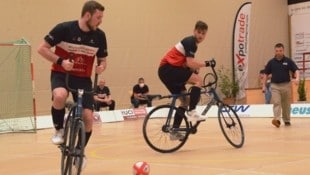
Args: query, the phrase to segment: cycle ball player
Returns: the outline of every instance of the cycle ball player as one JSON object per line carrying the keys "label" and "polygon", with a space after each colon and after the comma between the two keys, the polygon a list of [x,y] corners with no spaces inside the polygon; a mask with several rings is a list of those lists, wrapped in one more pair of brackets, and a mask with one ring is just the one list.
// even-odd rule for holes
{"label": "cycle ball player", "polygon": [[[78,20],[61,23],[57,25],[45,36],[44,40],[38,49],[38,53],[43,56],[47,60],[52,62],[51,75],[52,99],[52,105],[51,110],[54,126],[56,130],[55,134],[52,138],[52,142],[57,145],[64,142],[63,135],[63,129],[65,110],[65,103],[69,94],[65,82],[66,72],[69,71],[70,73],[69,87],[73,89],[83,89],[86,91],[92,91],[92,83],[91,78],[95,56],[100,62],[95,70],[97,74],[101,74],[106,69],[107,46],[105,33],[97,27],[102,23],[104,8],[101,4],[95,1],[86,1],[82,10],[81,16]],[[85,125],[86,134],[85,147],[92,133],[93,97],[91,94],[90,94],[83,94],[83,118]],[[76,94],[72,94],[75,101],[77,98]],[[56,47],[53,53],[51,47]],[[67,58],[72,57],[72,62]]]}

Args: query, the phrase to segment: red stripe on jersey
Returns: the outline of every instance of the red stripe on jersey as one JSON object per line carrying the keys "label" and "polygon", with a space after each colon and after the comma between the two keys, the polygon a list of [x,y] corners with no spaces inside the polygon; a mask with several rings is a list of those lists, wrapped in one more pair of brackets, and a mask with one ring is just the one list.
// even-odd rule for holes
{"label": "red stripe on jersey", "polygon": [[160,66],[167,64],[169,64],[175,66],[181,67],[181,66],[183,67],[186,62],[186,58],[183,53],[182,54],[179,50],[178,51],[176,47],[173,47],[162,59],[160,63]]}
{"label": "red stripe on jersey", "polygon": [[[60,57],[64,59],[68,59],[70,57],[74,62],[73,70],[69,72],[71,73],[70,74],[80,77],[91,77],[92,73],[92,70],[96,52],[97,52],[98,48],[88,46],[84,45],[73,44],[65,42],[62,42],[55,46],[55,54],[60,56]],[[52,70],[55,71],[62,72],[66,72],[63,68],[62,66],[55,64],[52,65]]]}

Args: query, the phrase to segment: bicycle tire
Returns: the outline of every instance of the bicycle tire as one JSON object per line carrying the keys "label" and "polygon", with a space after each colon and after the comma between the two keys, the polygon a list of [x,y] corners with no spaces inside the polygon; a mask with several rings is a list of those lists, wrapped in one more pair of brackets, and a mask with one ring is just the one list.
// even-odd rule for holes
{"label": "bicycle tire", "polygon": [[[147,115],[144,120],[143,125],[143,135],[146,142],[152,149],[158,152],[163,153],[170,153],[175,151],[181,148],[186,142],[190,133],[189,124],[185,116],[182,119],[181,126],[177,129],[173,129],[172,126],[175,117],[168,117],[168,114],[171,108],[172,110],[172,116],[174,116],[178,109],[174,106],[168,105],[160,105],[151,110]],[[170,140],[170,133],[172,130],[177,131],[185,136],[180,140]],[[171,119],[167,127],[166,125],[167,121],[169,118]]]}
{"label": "bicycle tire", "polygon": [[236,148],[240,148],[243,146],[245,138],[244,134],[244,130],[240,119],[236,112],[235,112],[231,106],[222,103],[222,104],[219,105],[218,114],[218,118],[220,127],[222,132],[226,139],[232,146]]}
{"label": "bicycle tire", "polygon": [[[85,137],[85,127],[83,121],[80,119],[75,119],[73,113],[69,117],[67,121],[66,120],[64,139],[65,141],[63,146],[64,148],[62,152],[61,169],[62,175],[70,175],[75,174],[79,175],[81,173],[82,163],[84,157]],[[74,120],[76,121],[71,121]]]}
{"label": "bicycle tire", "polygon": [[71,131],[71,127],[72,121],[74,115],[75,107],[72,107],[65,121],[64,132],[64,143],[60,145],[61,152],[62,156],[61,157],[61,174],[64,175],[67,170],[67,169],[71,169],[72,163],[70,163],[72,160],[71,156],[69,154],[69,143]]}
{"label": "bicycle tire", "polygon": [[73,154],[73,160],[72,162],[75,167],[75,171],[77,171],[73,174],[80,175],[82,170],[82,166],[84,159],[85,140],[85,127],[84,122],[80,119],[77,120],[77,121],[71,142],[72,142]]}

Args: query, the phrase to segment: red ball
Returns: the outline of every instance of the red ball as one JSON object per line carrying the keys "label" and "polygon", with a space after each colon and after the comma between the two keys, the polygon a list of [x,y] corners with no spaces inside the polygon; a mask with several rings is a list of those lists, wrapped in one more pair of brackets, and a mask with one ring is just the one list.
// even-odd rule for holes
{"label": "red ball", "polygon": [[149,175],[150,169],[150,167],[148,163],[143,161],[139,161],[141,162],[136,162],[133,166],[133,175]]}

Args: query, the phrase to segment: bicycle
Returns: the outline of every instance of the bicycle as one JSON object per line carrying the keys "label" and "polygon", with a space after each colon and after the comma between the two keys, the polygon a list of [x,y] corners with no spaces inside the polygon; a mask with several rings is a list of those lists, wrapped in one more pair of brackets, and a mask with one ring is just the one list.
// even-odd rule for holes
{"label": "bicycle", "polygon": [[[83,160],[84,156],[85,136],[85,127],[82,116],[83,106],[82,108],[83,97],[82,99],[83,94],[93,94],[93,91],[86,91],[83,89],[71,89],[68,84],[69,80],[69,73],[67,73],[66,78],[66,84],[67,88],[70,92],[77,93],[77,102],[72,104],[70,102],[66,103],[66,106],[69,110],[65,123],[64,130],[64,142],[59,147],[61,151],[62,156],[61,157],[61,175],[70,175],[75,174],[80,175],[82,168]],[[95,78],[95,85],[97,81],[97,78]]]}
{"label": "bicycle", "polygon": [[[191,94],[188,92],[183,94],[174,94],[163,96],[159,95],[158,98],[159,99],[173,98],[170,104],[160,105],[152,109],[147,115],[144,119],[143,126],[143,135],[144,139],[149,146],[154,150],[158,152],[165,153],[170,153],[176,151],[182,147],[186,142],[190,134],[195,134],[199,125],[202,121],[192,122],[188,121],[185,115],[185,111],[180,110],[176,105],[176,100],[180,97],[185,97]],[[204,116],[208,112],[212,105],[216,105],[218,108],[218,119],[221,130],[223,134],[226,139],[232,146],[236,148],[240,148],[243,146],[245,137],[243,127],[241,121],[239,117],[232,107],[224,103],[216,92],[216,88],[218,79],[214,66],[212,66],[212,73],[207,73],[204,77],[202,89],[201,94],[206,94],[211,98],[200,115]],[[182,115],[182,121],[179,127],[173,127],[174,119],[175,115]],[[170,134],[174,132],[184,135],[183,139],[175,140],[170,140]]]}

